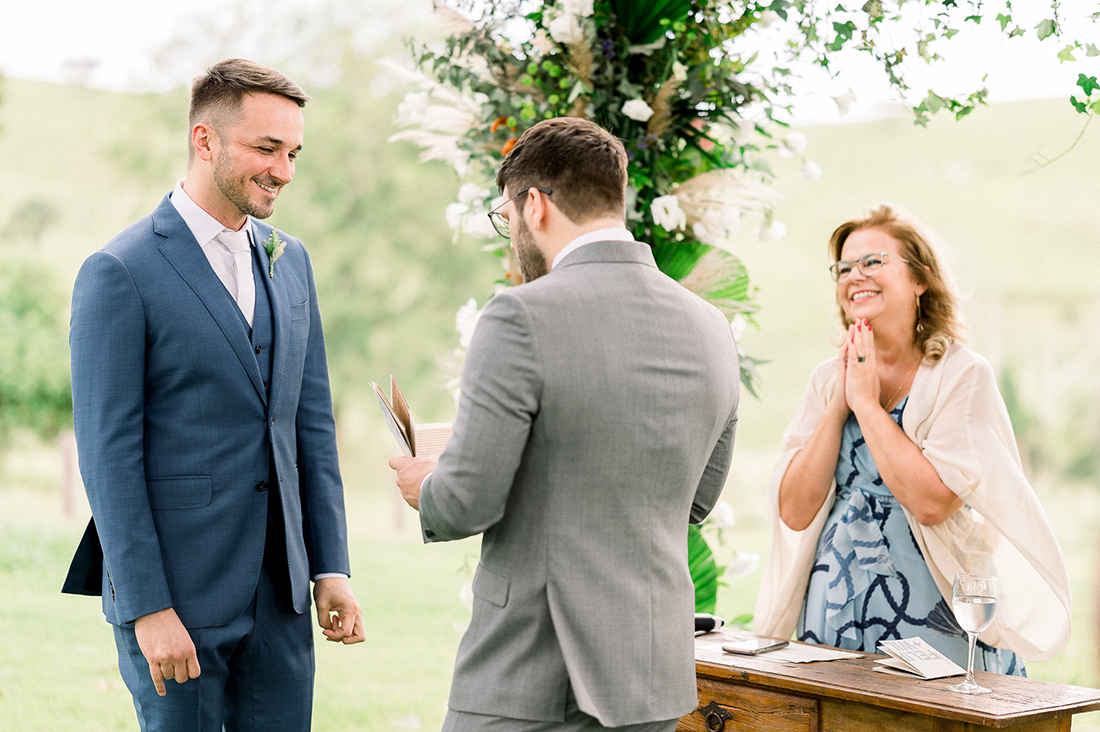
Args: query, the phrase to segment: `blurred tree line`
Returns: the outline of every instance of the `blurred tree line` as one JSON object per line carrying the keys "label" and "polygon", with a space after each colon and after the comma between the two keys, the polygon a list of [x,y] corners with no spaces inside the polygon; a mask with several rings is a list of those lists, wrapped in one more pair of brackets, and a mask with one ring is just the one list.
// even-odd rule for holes
{"label": "blurred tree line", "polygon": [[[72,423],[67,344],[67,320],[64,315],[67,299],[52,268],[34,257],[35,250],[48,230],[59,222],[58,212],[51,202],[32,196],[18,202],[5,219],[0,217],[0,233],[5,243],[0,255],[0,449],[15,428],[29,429],[42,438],[52,438]],[[0,76],[0,106],[5,102],[4,79]],[[0,126],[0,141],[5,130]]]}

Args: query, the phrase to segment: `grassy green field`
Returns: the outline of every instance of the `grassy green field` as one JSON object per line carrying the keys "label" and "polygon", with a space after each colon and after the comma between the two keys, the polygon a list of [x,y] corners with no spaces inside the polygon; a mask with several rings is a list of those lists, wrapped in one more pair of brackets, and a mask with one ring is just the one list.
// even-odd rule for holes
{"label": "grassy green field", "polygon": [[[743,340],[750,352],[766,359],[760,400],[744,399],[732,474],[724,497],[739,516],[734,548],[766,556],[770,538],[761,504],[782,431],[793,412],[810,368],[833,352],[834,308],[824,249],[830,230],[871,203],[887,199],[908,208],[938,231],[951,250],[975,347],[1002,373],[1015,373],[1021,387],[1020,412],[1040,428],[1031,437],[1044,462],[1035,465],[1034,482],[1067,555],[1075,597],[1073,641],[1059,657],[1028,666],[1033,677],[1089,686],[1100,686],[1096,625],[1099,498],[1095,474],[1083,473],[1072,480],[1055,468],[1075,436],[1095,451],[1097,383],[1091,376],[1100,360],[1100,206],[1100,138],[1094,129],[1064,161],[1027,175],[1033,153],[1056,154],[1071,142],[1084,122],[1061,100],[1011,104],[982,110],[960,123],[939,119],[925,131],[902,119],[802,130],[810,142],[805,154],[825,170],[816,183],[796,180],[797,161],[775,160],[785,198],[776,215],[790,230],[778,245],[756,242],[749,227],[737,245],[759,290],[762,312]],[[352,648],[319,645],[315,724],[318,731],[436,729],[443,717],[453,655],[469,613],[458,598],[478,552],[476,540],[424,548],[416,537],[415,516],[396,499],[385,464],[390,444],[372,406],[349,398],[340,414],[341,452],[347,487],[354,587],[367,613],[368,642]],[[57,488],[61,472],[55,449],[17,434],[0,459],[0,730],[133,730],[133,709],[117,675],[112,638],[94,599],[61,596],[57,591],[87,515],[61,516]],[[66,290],[84,256],[152,207],[183,171],[164,162],[177,152],[159,100],[7,80],[0,109],[0,229],[20,204],[32,198],[52,202],[60,218],[37,243],[6,241],[4,253],[50,263]],[[369,335],[376,365],[413,351],[435,360],[453,344],[439,337],[426,338],[406,320],[380,323]],[[411,251],[419,280],[446,283],[452,302],[487,293],[486,268],[471,267],[462,280],[427,247]],[[450,417],[439,372],[401,380],[406,393],[425,421]],[[728,617],[752,611],[760,570],[721,590],[719,611]],[[323,235],[330,211],[322,194],[303,186],[287,189],[299,216],[316,218],[314,239]],[[444,201],[459,185],[450,172],[426,165],[434,196]],[[432,334],[444,333],[454,319],[452,307],[417,314]],[[306,121],[332,119],[341,100],[318,93]],[[1100,713],[1077,717],[1074,730],[1100,730]],[[385,124],[362,132],[374,145],[392,132]],[[459,242],[473,260],[481,256],[476,244]],[[433,200],[421,216],[443,216]],[[362,205],[389,206],[381,193]],[[416,247],[416,237],[406,236],[393,246]],[[120,145],[128,129],[135,129],[134,145]],[[325,170],[302,168],[299,176],[323,176]],[[381,268],[370,286],[389,281]],[[309,135],[324,138],[324,127],[310,127]],[[365,373],[364,380],[384,378],[386,373]]]}

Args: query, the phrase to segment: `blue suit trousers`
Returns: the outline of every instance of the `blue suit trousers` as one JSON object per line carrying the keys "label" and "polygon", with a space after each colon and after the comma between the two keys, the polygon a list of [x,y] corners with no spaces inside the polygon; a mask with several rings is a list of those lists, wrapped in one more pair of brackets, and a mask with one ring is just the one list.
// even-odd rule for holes
{"label": "blue suit trousers", "polygon": [[311,613],[296,614],[276,592],[266,559],[255,595],[244,612],[225,626],[188,629],[197,649],[201,672],[199,677],[181,684],[165,679],[167,696],[159,697],[151,679],[148,664],[139,648],[133,627],[114,626],[121,674],[133,697],[141,732],[224,732],[307,732],[311,725],[314,667]]}

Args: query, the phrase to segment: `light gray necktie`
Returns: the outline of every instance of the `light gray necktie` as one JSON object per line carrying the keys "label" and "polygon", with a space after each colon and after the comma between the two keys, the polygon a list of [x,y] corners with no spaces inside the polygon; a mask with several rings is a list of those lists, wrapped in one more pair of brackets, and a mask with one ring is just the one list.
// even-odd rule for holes
{"label": "light gray necktie", "polygon": [[220,243],[233,255],[233,269],[236,282],[236,290],[234,297],[240,309],[244,315],[250,327],[253,323],[255,304],[255,286],[252,269],[252,259],[250,243],[246,228],[238,231],[223,230],[217,237]]}

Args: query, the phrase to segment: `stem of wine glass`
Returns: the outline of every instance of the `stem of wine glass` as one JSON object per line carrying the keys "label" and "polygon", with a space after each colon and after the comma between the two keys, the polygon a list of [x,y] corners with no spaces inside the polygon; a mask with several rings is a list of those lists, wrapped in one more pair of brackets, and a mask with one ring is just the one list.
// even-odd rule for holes
{"label": "stem of wine glass", "polygon": [[969,649],[968,656],[968,665],[964,685],[970,685],[975,684],[973,670],[976,641],[978,633],[967,631]]}

